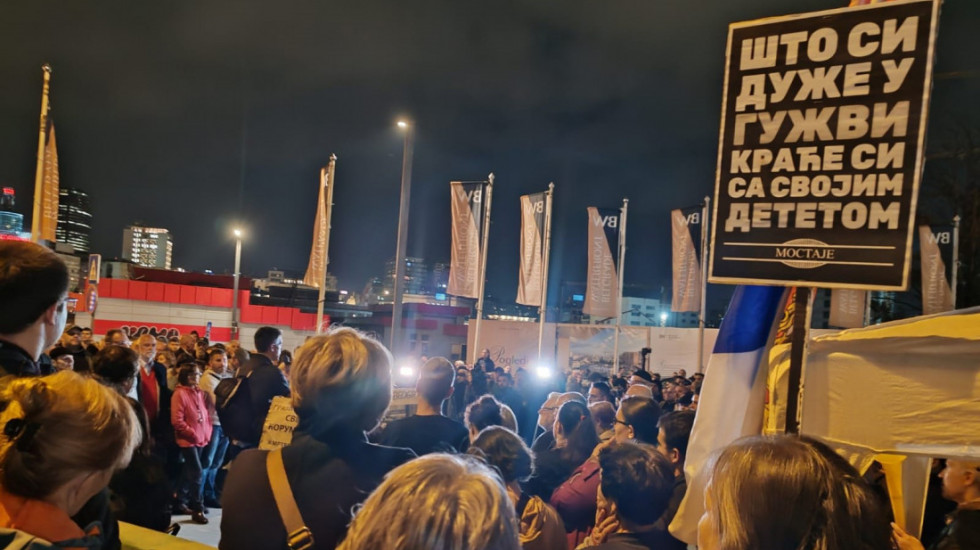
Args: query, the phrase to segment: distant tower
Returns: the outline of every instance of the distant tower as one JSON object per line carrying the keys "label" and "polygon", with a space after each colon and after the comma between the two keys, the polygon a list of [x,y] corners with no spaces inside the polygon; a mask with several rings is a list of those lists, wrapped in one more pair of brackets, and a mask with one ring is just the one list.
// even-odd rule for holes
{"label": "distant tower", "polygon": [[58,224],[56,230],[56,242],[72,244],[76,253],[86,254],[90,252],[91,244],[90,240],[93,222],[89,197],[86,192],[73,188],[61,188],[59,192],[58,215]]}
{"label": "distant tower", "polygon": [[173,244],[171,236],[167,229],[131,225],[126,227],[123,232],[123,257],[141,266],[153,268],[171,269]]}

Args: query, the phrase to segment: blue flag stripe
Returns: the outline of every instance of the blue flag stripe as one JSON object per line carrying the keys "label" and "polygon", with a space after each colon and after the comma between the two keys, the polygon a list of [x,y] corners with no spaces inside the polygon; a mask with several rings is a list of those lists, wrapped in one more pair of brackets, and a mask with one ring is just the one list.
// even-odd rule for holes
{"label": "blue flag stripe", "polygon": [[776,314],[782,304],[783,287],[765,286],[748,286],[740,285],[736,289],[729,306],[728,311],[721,325],[714,349],[714,353],[741,353],[759,349],[765,347]]}

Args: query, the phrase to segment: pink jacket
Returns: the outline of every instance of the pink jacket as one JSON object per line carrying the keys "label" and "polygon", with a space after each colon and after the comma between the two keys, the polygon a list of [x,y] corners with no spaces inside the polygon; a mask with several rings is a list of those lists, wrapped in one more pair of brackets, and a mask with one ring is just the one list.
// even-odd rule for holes
{"label": "pink jacket", "polygon": [[171,403],[171,420],[173,425],[178,446],[183,447],[203,447],[209,443],[212,432],[212,426],[209,413],[210,404],[207,394],[199,388],[178,385],[172,396]]}

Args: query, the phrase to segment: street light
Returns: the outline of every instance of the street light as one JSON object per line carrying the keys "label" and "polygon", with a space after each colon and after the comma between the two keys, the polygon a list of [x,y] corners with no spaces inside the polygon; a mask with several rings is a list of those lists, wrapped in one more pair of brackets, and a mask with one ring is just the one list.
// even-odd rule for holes
{"label": "street light", "polygon": [[668,315],[666,312],[662,312],[660,315],[661,327],[665,327],[668,319]]}
{"label": "street light", "polygon": [[240,228],[236,228],[232,230],[236,239],[235,260],[233,283],[231,337],[232,340],[238,340],[239,336],[239,319],[238,302],[242,239],[243,232]]}
{"label": "street light", "polygon": [[401,191],[399,213],[399,221],[396,246],[395,269],[393,284],[393,293],[392,324],[389,347],[391,352],[395,354],[401,325],[402,313],[402,297],[404,290],[404,273],[405,269],[404,260],[406,255],[410,201],[411,179],[411,172],[413,156],[413,139],[414,127],[407,120],[398,120],[397,125],[404,133],[403,156],[401,179]]}

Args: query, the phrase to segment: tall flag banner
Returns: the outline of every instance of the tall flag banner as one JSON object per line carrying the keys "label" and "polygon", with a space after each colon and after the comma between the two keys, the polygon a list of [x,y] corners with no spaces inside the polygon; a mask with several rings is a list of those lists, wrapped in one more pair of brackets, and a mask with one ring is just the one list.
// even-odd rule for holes
{"label": "tall flag banner", "polygon": [[535,306],[542,306],[542,275],[544,263],[544,248],[545,212],[546,192],[533,194],[521,196],[522,219],[520,249],[519,285],[516,302],[524,305]]}
{"label": "tall flag banner", "polygon": [[924,143],[935,53],[939,0],[906,0],[734,23],[729,26],[716,178],[709,281],[715,283],[780,284],[882,290],[908,289],[918,192],[924,164]]}
{"label": "tall flag banner", "polygon": [[330,170],[322,169],[321,172],[316,215],[315,219],[312,246],[308,264],[303,280],[303,284],[318,288],[323,284],[327,260],[326,255],[329,236],[329,228],[327,196],[329,188],[333,185],[330,174]]}
{"label": "tall flag banner", "polygon": [[829,316],[829,325],[844,328],[854,328],[863,327],[866,307],[867,291],[850,289],[832,289],[831,294],[831,302]]}
{"label": "tall flag banner", "polygon": [[620,210],[612,208],[587,207],[589,224],[588,233],[588,263],[587,286],[583,312],[593,317],[618,319],[619,315],[617,301],[619,294],[619,284],[617,260],[618,254],[620,223]]}
{"label": "tall flag banner", "polygon": [[924,315],[930,315],[955,309],[953,302],[951,289],[942,250],[940,244],[949,250],[950,262],[955,261],[952,257],[951,247],[953,229],[950,227],[932,228],[926,224],[918,227],[919,232],[922,296],[922,307]]}
{"label": "tall flag banner", "polygon": [[699,312],[701,301],[701,284],[702,274],[699,257],[700,232],[702,227],[702,209],[698,207],[684,210],[676,209],[671,212],[672,242],[672,294],[671,311],[676,312]]}
{"label": "tall flag banner", "polygon": [[481,250],[480,239],[483,211],[483,197],[484,183],[451,182],[451,214],[452,218],[451,239],[451,259],[447,293],[453,295],[477,299],[480,291],[480,268]]}
{"label": "tall flag banner", "polygon": [[780,287],[740,286],[736,289],[720,328],[712,355],[709,359],[696,418],[692,430],[684,469],[689,488],[670,526],[670,534],[689,544],[696,543],[698,522],[704,510],[703,498],[705,485],[710,474],[705,468],[714,452],[743,436],[760,434],[762,428],[766,389],[767,369],[766,349],[778,317],[782,311],[784,289]]}

